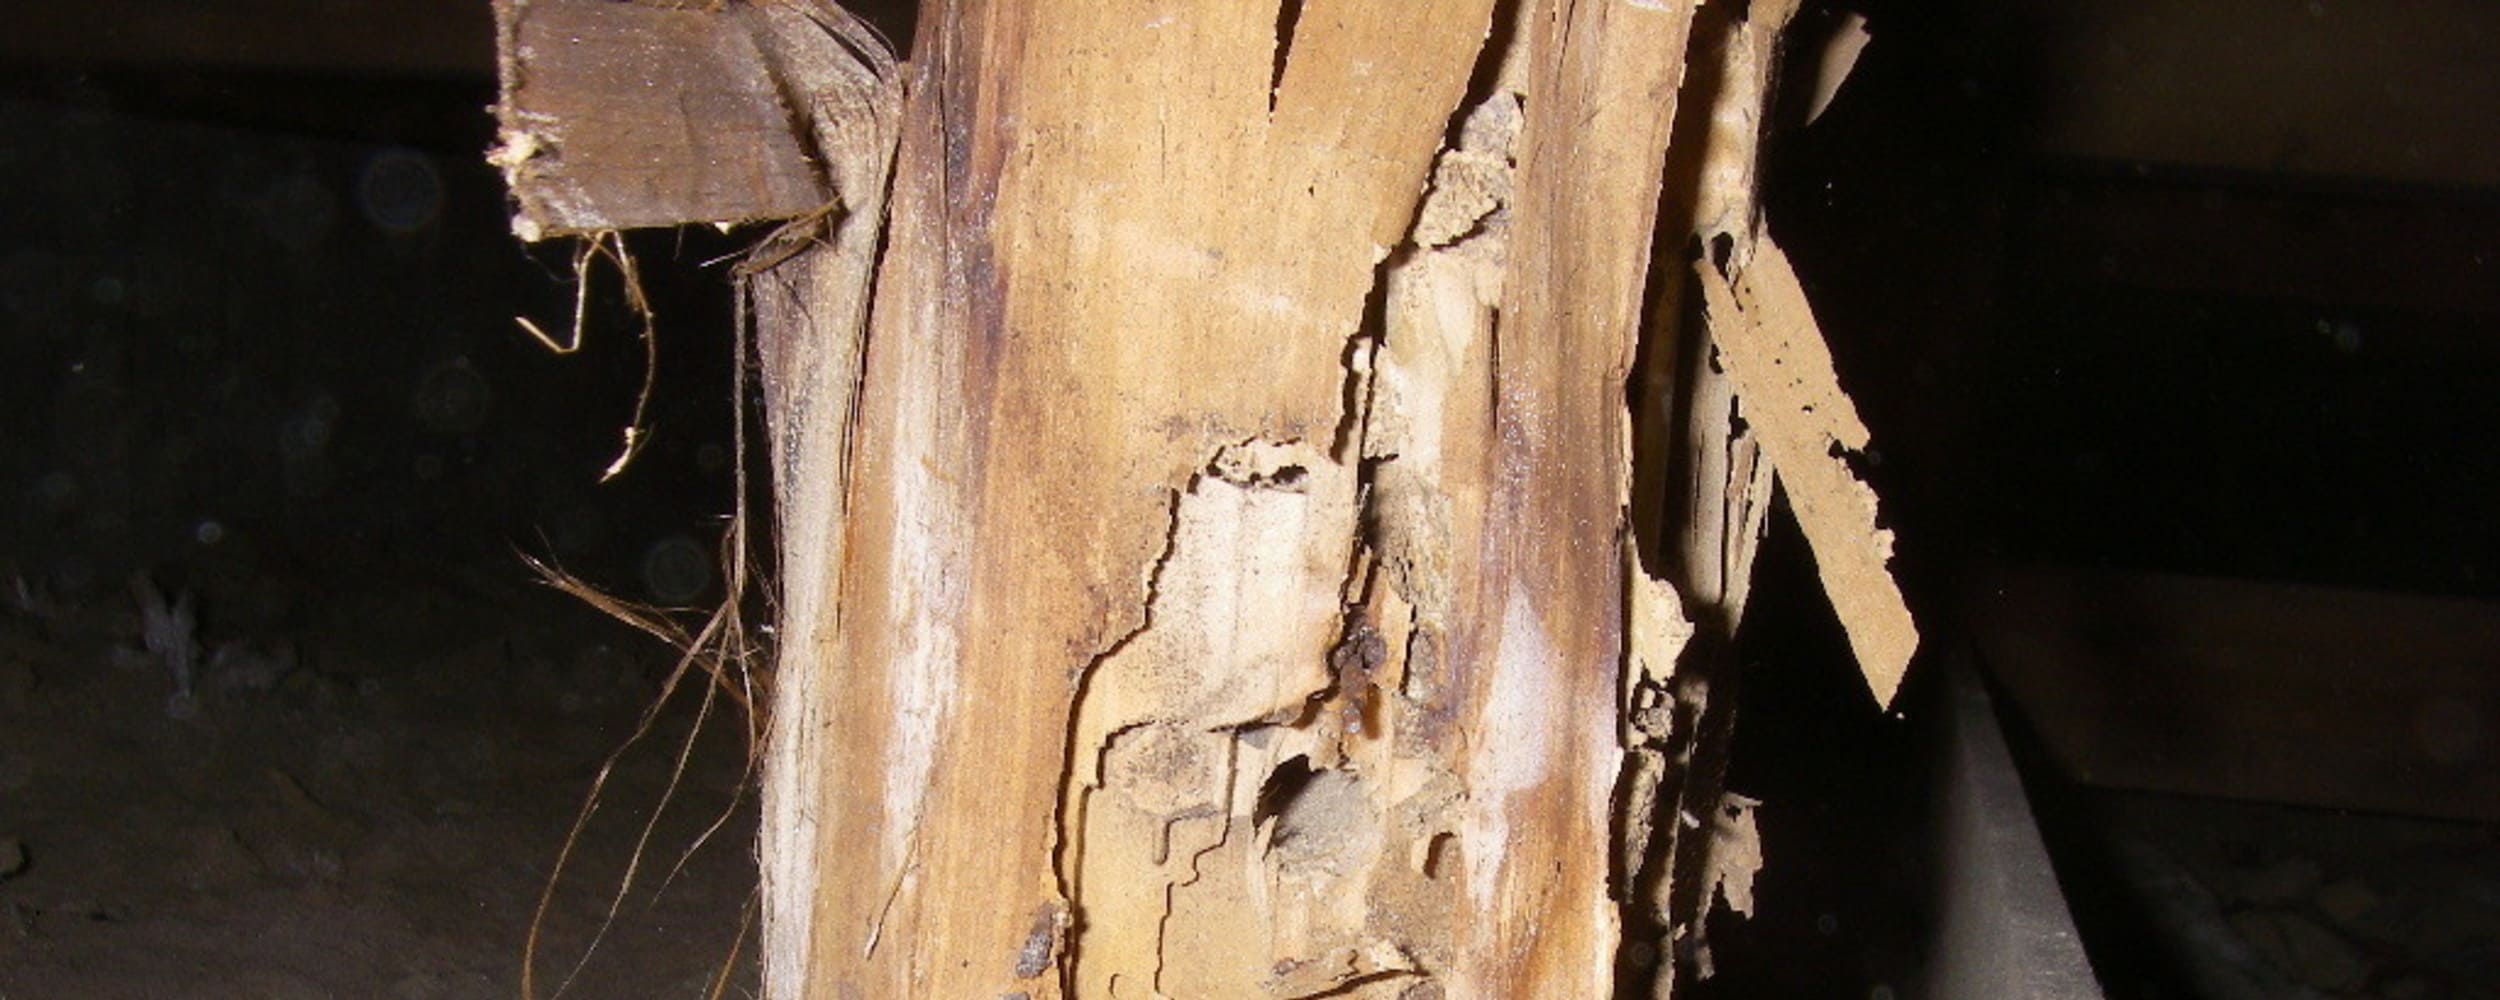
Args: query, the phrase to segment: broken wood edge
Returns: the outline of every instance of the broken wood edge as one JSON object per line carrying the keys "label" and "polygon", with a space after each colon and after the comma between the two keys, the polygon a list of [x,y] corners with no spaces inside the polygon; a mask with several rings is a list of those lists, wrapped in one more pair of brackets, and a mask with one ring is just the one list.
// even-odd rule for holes
{"label": "broken wood edge", "polygon": [[512,232],[525,242],[630,229],[706,223],[721,229],[809,215],[843,195],[835,163],[870,137],[849,134],[859,123],[879,120],[876,106],[890,96],[896,68],[889,48],[872,29],[829,0],[719,0],[710,4],[617,3],[612,0],[494,0],[498,73],[497,140],[486,161],[502,173],[513,205]]}

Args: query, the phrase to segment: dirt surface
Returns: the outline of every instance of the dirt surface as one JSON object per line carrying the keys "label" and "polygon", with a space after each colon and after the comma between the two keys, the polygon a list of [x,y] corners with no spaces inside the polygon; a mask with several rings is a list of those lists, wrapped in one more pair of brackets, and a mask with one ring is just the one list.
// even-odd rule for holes
{"label": "dirt surface", "polygon": [[[167,593],[198,593],[200,668],[191,705],[169,702],[176,686],[161,657],[146,652],[134,598],[63,608],[21,591],[0,614],[0,1000],[152,998],[476,998],[521,996],[523,951],[532,913],[594,774],[630,732],[672,659],[667,650],[527,581],[516,563],[477,568],[398,567],[354,581],[164,581]],[[698,746],[606,934],[565,995],[581,997],[701,997],[726,968],[731,996],[746,996],[753,979],[752,953],[730,957],[754,884],[751,798],[733,802],[742,777],[740,720],[721,715]],[[550,995],[599,928],[693,714],[685,700],[618,766],[553,898],[537,965],[537,996]],[[258,617],[294,623],[259,635],[220,631],[216,623]],[[283,615],[219,614],[257,595],[286,605]],[[704,829],[725,818],[708,843],[667,878]]]}

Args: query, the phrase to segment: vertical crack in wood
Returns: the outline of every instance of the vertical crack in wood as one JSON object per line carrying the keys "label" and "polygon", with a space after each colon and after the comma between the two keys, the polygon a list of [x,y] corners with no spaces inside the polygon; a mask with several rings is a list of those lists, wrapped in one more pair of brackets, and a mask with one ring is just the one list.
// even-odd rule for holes
{"label": "vertical crack in wood", "polygon": [[1062,996],[1079,997],[1074,980],[1077,957],[1086,918],[1080,893],[1084,847],[1083,828],[1086,797],[1102,780],[1102,754],[1117,731],[1105,734],[1101,743],[1091,744],[1080,737],[1084,707],[1103,663],[1124,650],[1134,640],[1153,626],[1159,583],[1177,543],[1182,490],[1172,490],[1162,550],[1148,568],[1141,586],[1139,624],[1090,657],[1075,679],[1070,697],[1074,709],[1068,714],[1068,730],[1051,851],[1061,904],[1072,929],[1057,961]]}
{"label": "vertical crack in wood", "polygon": [[1271,115],[1276,111],[1277,95],[1281,91],[1295,36],[1304,9],[1304,0],[1278,0],[1273,68],[1270,82],[1268,108]]}

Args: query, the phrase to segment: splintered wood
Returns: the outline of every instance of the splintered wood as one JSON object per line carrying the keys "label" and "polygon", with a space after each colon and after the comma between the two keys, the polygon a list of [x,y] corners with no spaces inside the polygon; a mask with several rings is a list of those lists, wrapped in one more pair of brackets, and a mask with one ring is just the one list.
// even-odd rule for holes
{"label": "splintered wood", "polygon": [[[1767,232],[1757,198],[1759,150],[1778,69],[1779,37],[1798,10],[1797,0],[1761,0],[1740,12],[1713,6],[1695,29],[1694,45],[1700,61],[1686,90],[1699,101],[1679,128],[1680,149],[1670,165],[1665,226],[1690,238],[1698,251],[1692,274],[1663,276],[1637,413],[1642,440],[1670,457],[1640,470],[1640,501],[1665,517],[1667,540],[1650,555],[1667,568],[1703,627],[1728,638],[1743,618],[1758,541],[1765,529],[1774,474],[1786,491],[1876,704],[1890,706],[1918,642],[1915,626],[1889,569],[1891,534],[1877,526],[1874,493],[1851,473],[1840,453],[1864,450],[1868,442],[1794,272]],[[1836,87],[1857,49],[1844,43],[1845,56],[1824,69],[1825,86]],[[1696,296],[1702,303],[1700,331],[1679,331]]]}
{"label": "splintered wood", "polygon": [[1705,262],[1698,263],[1715,345],[1749,417],[1761,427],[1761,439],[1812,549],[1819,573],[1878,704],[1890,705],[1918,642],[1914,621],[1887,567],[1892,551],[1892,533],[1877,527],[1876,494],[1850,471],[1838,452],[1864,450],[1869,435],[1839,384],[1832,362],[1793,269],[1780,249],[1765,237],[1744,271],[1732,283]]}
{"label": "splintered wood", "polygon": [[[1695,607],[1720,608],[1751,558],[1721,560],[1699,606],[1634,541],[1668,513],[1634,494],[1633,412],[1625,403],[1654,268],[1685,274],[1683,245],[1652,248],[1695,6],[1686,0],[1623,2],[939,2],[923,10],[907,65],[821,0],[676,4],[504,0],[506,165],[527,236],[671,220],[801,219],[742,268],[757,326],[780,519],[781,617],[763,832],[766,995],[833,998],[1480,997],[1663,995],[1673,978],[1652,916],[1627,940],[1626,913],[1661,911],[1689,756],[1661,750],[1702,695],[1677,686]],[[1791,490],[1827,485],[1791,447],[1832,431],[1789,404],[1833,407],[1746,366],[1801,350],[1777,278],[1750,253],[1710,312],[1731,389]],[[1690,885],[1742,904],[1753,850],[1749,812],[1713,785]],[[635,95],[615,75],[637,52],[658,61]],[[718,102],[731,127],[713,136],[686,115]],[[1723,506],[1738,537],[1759,536],[1759,514]],[[1712,474],[1737,485],[1769,475],[1752,463]]]}

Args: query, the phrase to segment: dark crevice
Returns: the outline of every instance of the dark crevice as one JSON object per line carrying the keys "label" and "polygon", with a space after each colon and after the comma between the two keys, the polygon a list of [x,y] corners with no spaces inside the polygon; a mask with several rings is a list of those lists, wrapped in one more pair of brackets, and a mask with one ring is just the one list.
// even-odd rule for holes
{"label": "dark crevice", "polygon": [[1303,0],[1281,0],[1278,13],[1269,105],[1271,114],[1275,111],[1293,42],[1303,11]]}
{"label": "dark crevice", "polygon": [[1302,792],[1308,788],[1317,773],[1306,755],[1296,755],[1279,764],[1262,786],[1255,804],[1252,818],[1254,827],[1269,823],[1287,809]]}
{"label": "dark crevice", "polygon": [[1455,149],[1460,147],[1460,136],[1469,113],[1482,105],[1502,89],[1501,76],[1502,57],[1515,43],[1519,23],[1518,0],[1497,0],[1492,9],[1486,38],[1471,74],[1464,97],[1452,112],[1444,133],[1443,148]]}
{"label": "dark crevice", "polygon": [[1709,242],[1710,257],[1713,268],[1723,275],[1729,275],[1729,266],[1734,246],[1734,238],[1732,234],[1722,232],[1714,235]]}
{"label": "dark crevice", "polygon": [[[1378,353],[1387,338],[1387,276],[1413,259],[1415,252],[1409,243],[1386,255],[1373,271],[1374,276],[1366,295],[1356,331],[1348,337],[1339,359],[1346,374],[1342,387],[1340,418],[1332,434],[1329,453],[1340,462],[1359,462],[1365,457],[1362,452],[1371,407]],[[1361,480],[1368,485],[1368,474]]]}
{"label": "dark crevice", "polygon": [[1171,491],[1162,546],[1147,574],[1138,623],[1133,629],[1117,637],[1089,659],[1071,678],[1069,727],[1060,775],[1062,792],[1054,809],[1052,867],[1068,919],[1058,965],[1062,994],[1075,994],[1075,950],[1088,920],[1077,892],[1080,879],[1068,868],[1068,852],[1074,849],[1081,864],[1083,846],[1071,844],[1066,832],[1079,817],[1067,811],[1068,788],[1078,781],[1079,752],[1100,753],[1119,732],[1107,733],[1103,745],[1089,748],[1078,746],[1074,728],[1078,714],[1100,666],[1153,626],[1163,575],[1176,549],[1182,500],[1186,487]]}

